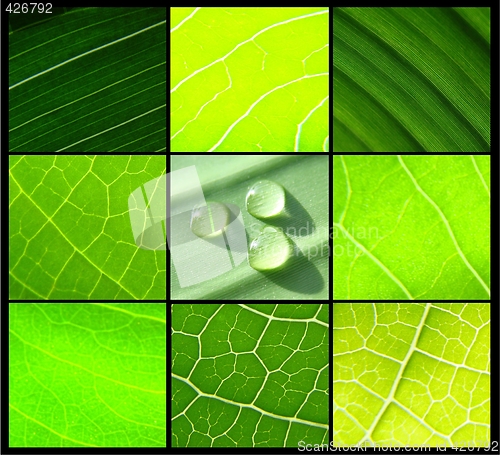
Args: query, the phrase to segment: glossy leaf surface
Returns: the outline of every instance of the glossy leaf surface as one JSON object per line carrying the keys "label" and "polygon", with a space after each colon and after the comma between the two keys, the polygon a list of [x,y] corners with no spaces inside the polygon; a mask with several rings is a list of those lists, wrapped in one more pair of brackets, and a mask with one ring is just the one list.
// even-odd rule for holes
{"label": "glossy leaf surface", "polygon": [[[265,225],[277,227],[288,235],[294,246],[294,256],[283,269],[265,273],[252,269],[246,259],[225,273],[191,286],[181,287],[177,271],[172,260],[170,297],[175,300],[220,300],[277,299],[281,300],[328,299],[329,269],[328,221],[329,217],[328,191],[329,160],[327,156],[279,156],[273,155],[237,156],[215,155],[174,155],[172,159],[172,171],[195,165],[206,200],[236,205],[241,211],[248,246]],[[283,186],[286,192],[285,215],[276,219],[260,220],[250,215],[245,204],[246,194],[254,184],[263,179],[269,179]],[[198,265],[206,259],[197,248],[192,248],[185,251],[185,256]],[[246,255],[245,246],[236,252]],[[190,229],[188,220],[185,229]]]}

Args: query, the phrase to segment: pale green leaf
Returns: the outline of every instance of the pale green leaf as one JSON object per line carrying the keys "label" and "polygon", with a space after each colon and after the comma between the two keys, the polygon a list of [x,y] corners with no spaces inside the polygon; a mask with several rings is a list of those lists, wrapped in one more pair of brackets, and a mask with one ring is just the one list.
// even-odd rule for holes
{"label": "pale green leaf", "polygon": [[[276,226],[285,232],[294,244],[295,253],[283,269],[271,272],[259,272],[249,266],[247,259],[227,272],[216,277],[187,287],[182,287],[172,259],[171,264],[171,279],[170,296],[172,300],[271,299],[289,300],[294,299],[327,299],[329,286],[328,176],[329,160],[327,156],[276,156],[176,155],[171,158],[172,172],[195,164],[206,200],[229,204],[233,204],[240,208],[247,236],[247,244],[256,237],[261,228],[266,225]],[[245,202],[246,194],[253,184],[264,178],[281,184],[286,192],[285,215],[276,220],[262,220],[255,218],[247,211]],[[194,262],[202,262],[205,258],[193,249],[188,253]],[[185,229],[190,229],[188,218]]]}
{"label": "pale green leaf", "polygon": [[334,378],[333,443],[337,446],[371,445],[388,446],[425,446],[485,447],[490,445],[490,315],[489,304],[454,303],[448,304],[385,304],[381,303],[365,304],[335,303],[334,308],[333,365]]}

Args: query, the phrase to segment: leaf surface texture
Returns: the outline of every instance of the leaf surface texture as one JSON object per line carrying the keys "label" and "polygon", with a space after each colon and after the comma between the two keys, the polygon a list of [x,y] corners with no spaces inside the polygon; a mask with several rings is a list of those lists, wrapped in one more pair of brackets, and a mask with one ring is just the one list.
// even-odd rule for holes
{"label": "leaf surface texture", "polygon": [[10,193],[9,240],[10,299],[124,299],[166,299],[166,251],[143,250],[137,247],[132,232],[128,203],[129,196],[136,188],[166,173],[165,156],[31,156],[10,156]]}
{"label": "leaf surface texture", "polygon": [[208,304],[202,305],[172,304],[172,446],[177,447],[295,447],[302,440],[311,443],[328,442],[328,305],[310,304]]}
{"label": "leaf surface texture", "polygon": [[490,148],[490,8],[400,8],[334,8],[334,127],[335,131],[334,152],[488,152]]}
{"label": "leaf surface texture", "polygon": [[334,399],[333,420],[335,445],[351,446],[358,444],[389,446],[444,446],[467,447],[488,446],[490,442],[490,323],[489,304],[452,303],[448,304],[385,304],[381,303],[365,304],[335,303],[334,308],[333,368]]}
{"label": "leaf surface texture", "polygon": [[50,20],[14,31],[9,36],[9,151],[14,152],[160,152],[166,150],[166,8],[75,8]]}

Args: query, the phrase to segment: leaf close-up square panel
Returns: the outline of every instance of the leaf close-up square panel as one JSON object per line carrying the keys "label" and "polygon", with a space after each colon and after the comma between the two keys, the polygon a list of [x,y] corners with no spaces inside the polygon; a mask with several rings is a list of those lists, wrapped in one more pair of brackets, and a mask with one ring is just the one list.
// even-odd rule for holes
{"label": "leaf close-up square panel", "polygon": [[10,304],[9,329],[9,443],[11,447],[39,447],[50,448],[79,447],[165,447],[166,440],[166,304],[127,304],[69,303],[49,304],[21,303]]}
{"label": "leaf close-up square panel", "polygon": [[167,8],[73,8],[59,15],[45,14],[46,19],[18,28],[11,24],[9,39],[9,151],[18,153],[41,152],[164,152],[166,148],[166,20]]}
{"label": "leaf close-up square panel", "polygon": [[[175,300],[328,300],[330,286],[329,243],[329,157],[325,154],[317,155],[311,154],[294,156],[276,155],[228,155],[205,154],[197,155],[179,154],[171,157],[171,209],[170,246],[170,299]],[[199,191],[208,203],[215,203],[222,207],[230,207],[238,217],[233,221],[224,222],[224,228],[206,238],[196,228],[200,201],[186,202],[195,191]],[[255,208],[248,202],[259,182],[269,182],[282,192],[280,198],[273,190],[258,192]],[[260,217],[254,210],[266,206],[273,207],[281,201],[280,212],[274,216]],[[188,190],[180,190],[189,179],[181,174],[192,169],[196,176]],[[268,228],[275,234],[270,241],[262,232]],[[282,258],[283,262],[275,264],[272,258]],[[261,259],[260,267],[252,260],[257,257]]]}
{"label": "leaf close-up square panel", "polygon": [[328,443],[329,345],[329,325],[328,304],[206,304],[202,305],[172,304],[172,447],[297,447],[300,441],[307,444]]}
{"label": "leaf close-up square panel", "polygon": [[490,152],[490,8],[348,8],[333,8],[334,28],[334,117],[333,124],[334,130],[333,151],[341,152]]}
{"label": "leaf close-up square panel", "polygon": [[374,445],[389,447],[451,447],[466,448],[489,447],[490,440],[490,304],[453,303],[447,304],[388,303],[357,304],[337,303],[333,307],[333,373],[333,442],[335,446]]}
{"label": "leaf close-up square panel", "polygon": [[166,299],[166,251],[139,248],[134,240],[128,202],[132,192],[149,181],[166,173],[166,158],[159,156],[27,156],[10,156],[9,238],[10,242],[9,261],[10,280],[9,299],[61,300],[70,299]]}
{"label": "leaf close-up square panel", "polygon": [[372,299],[393,300],[410,299],[488,300],[490,296],[490,157],[468,155],[442,156],[363,156],[342,155],[334,157],[334,221],[333,232],[334,254],[333,261],[334,267],[333,282],[335,299],[368,300]]}
{"label": "leaf close-up square panel", "polygon": [[328,117],[329,42],[328,29],[329,8],[171,8],[171,129],[170,146],[172,152],[234,151],[239,152],[327,152],[329,148]]}

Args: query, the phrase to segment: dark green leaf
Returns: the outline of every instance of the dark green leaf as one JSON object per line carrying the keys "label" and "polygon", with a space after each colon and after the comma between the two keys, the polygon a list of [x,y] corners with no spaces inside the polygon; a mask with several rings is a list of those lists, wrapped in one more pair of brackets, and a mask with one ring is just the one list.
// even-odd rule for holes
{"label": "dark green leaf", "polygon": [[57,152],[61,151],[82,152],[94,151],[99,152],[117,151],[124,152],[157,152],[166,150],[166,8],[77,8],[52,19],[27,28],[13,31],[9,37],[9,151],[14,152]]}
{"label": "dark green leaf", "polygon": [[334,127],[335,133],[334,150],[338,152],[390,152],[486,152],[490,150],[490,13],[489,8],[334,8]]}

